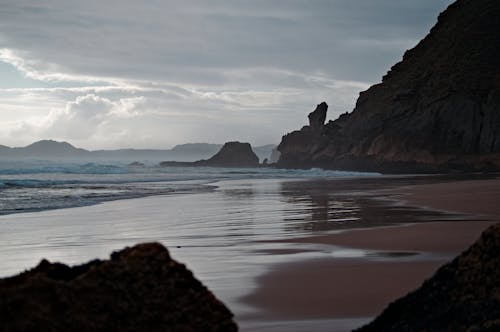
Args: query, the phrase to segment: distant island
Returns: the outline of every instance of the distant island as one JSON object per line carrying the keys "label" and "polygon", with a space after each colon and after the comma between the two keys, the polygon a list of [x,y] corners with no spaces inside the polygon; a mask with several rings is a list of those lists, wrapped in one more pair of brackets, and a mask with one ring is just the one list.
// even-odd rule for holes
{"label": "distant island", "polygon": [[483,1],[479,4],[471,0],[455,2],[439,16],[438,22],[418,45],[404,54],[402,61],[393,66],[381,82],[361,93],[353,111],[325,124],[327,105],[323,102],[309,116],[309,125],[284,136],[278,148],[281,153],[278,167],[303,168],[318,167],[330,169],[377,171],[388,173],[468,171],[500,171],[500,21],[497,17],[499,1]]}
{"label": "distant island", "polygon": [[[60,142],[52,140],[41,140],[24,147],[11,148],[0,144],[0,158],[7,159],[29,159],[52,160],[71,160],[94,161],[117,161],[126,162],[149,161],[158,162],[168,160],[183,162],[190,162],[203,159],[208,159],[218,152],[224,146],[221,144],[199,143],[189,143],[175,146],[171,149],[129,149],[107,150],[99,150],[91,151],[75,147],[67,142]],[[259,160],[270,159],[277,145],[269,144],[252,148]]]}

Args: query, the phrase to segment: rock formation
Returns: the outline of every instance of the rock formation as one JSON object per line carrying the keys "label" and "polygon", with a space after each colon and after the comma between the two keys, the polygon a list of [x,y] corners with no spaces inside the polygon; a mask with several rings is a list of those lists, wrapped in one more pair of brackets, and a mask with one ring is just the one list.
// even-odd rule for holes
{"label": "rock formation", "polygon": [[373,86],[360,94],[353,112],[347,113],[319,128],[312,128],[321,122],[320,114],[309,117],[312,125],[284,136],[278,149],[281,153],[279,167],[318,167],[342,169],[375,170],[389,172],[469,170],[500,170],[500,32],[500,2],[496,0],[458,0],[447,8],[439,17],[437,23],[426,37],[414,48],[405,53],[402,61],[392,67],[381,83]]}
{"label": "rock formation", "polygon": [[487,229],[476,243],[450,263],[442,267],[417,290],[389,305],[379,317],[369,324],[357,330],[358,332],[387,331],[409,332],[414,331],[440,332],[445,331],[500,331],[500,223]]}
{"label": "rock formation", "polygon": [[251,146],[249,143],[231,142],[226,142],[219,152],[207,160],[201,160],[193,162],[174,162],[166,161],[159,164],[163,167],[170,166],[179,166],[183,167],[188,166],[223,167],[259,167],[259,158],[253,151]]}
{"label": "rock formation", "polygon": [[259,163],[259,159],[253,151],[251,146],[249,143],[231,142],[226,142],[220,151],[209,159],[205,161],[199,161],[198,163],[202,165],[210,166],[225,167],[256,167]]}
{"label": "rock formation", "polygon": [[112,254],[110,260],[95,260],[83,265],[71,267],[58,263],[50,263],[44,260],[35,268],[16,276],[0,280],[0,331],[10,332],[19,331],[74,331],[207,331],[237,331],[237,327],[232,318],[232,313],[204,286],[199,282],[185,266],[171,259],[168,252],[162,245],[155,243],[134,246]]}
{"label": "rock formation", "polygon": [[322,151],[323,147],[327,146],[329,138],[326,133],[324,123],[326,116],[328,105],[324,102],[316,106],[315,110],[308,115],[310,126],[305,126],[299,131],[295,131],[284,136],[278,148],[280,155],[277,165],[280,167],[304,168],[309,167],[323,167],[328,168],[327,164],[323,163],[320,165],[317,160],[312,159],[318,152]]}
{"label": "rock formation", "polygon": [[322,104],[317,105],[316,109],[308,115],[309,122],[309,126],[311,131],[321,133],[321,132],[323,128],[326,117],[328,106],[325,102],[320,103]]}

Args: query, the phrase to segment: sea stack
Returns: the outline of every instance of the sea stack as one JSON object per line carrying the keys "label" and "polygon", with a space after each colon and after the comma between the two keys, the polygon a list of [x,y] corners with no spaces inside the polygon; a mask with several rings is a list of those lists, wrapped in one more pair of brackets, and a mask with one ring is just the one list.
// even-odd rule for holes
{"label": "sea stack", "polygon": [[250,144],[248,143],[242,143],[236,141],[225,143],[221,150],[209,159],[204,161],[198,161],[197,163],[201,166],[226,167],[255,167],[259,166],[259,160],[258,156],[254,153]]}
{"label": "sea stack", "polygon": [[35,331],[74,332],[83,331],[206,331],[238,331],[232,314],[206,287],[201,284],[185,266],[171,259],[166,248],[156,242],[134,246],[112,254],[110,260],[95,260],[82,265],[71,267],[58,263],[50,263],[44,260],[35,268],[16,276],[0,280],[0,330],[7,332]]}
{"label": "sea stack", "polygon": [[[354,110],[323,126],[321,134],[316,136],[309,135],[306,128],[284,136],[278,148],[281,153],[278,165],[284,167],[320,167],[334,169],[373,170],[385,172],[423,172],[491,170],[500,170],[500,19],[500,0],[458,0],[447,8],[439,17],[437,23],[426,37],[414,48],[405,53],[401,62],[392,67],[380,84],[376,84],[360,94]],[[320,117],[313,116],[310,120],[316,126]]]}
{"label": "sea stack", "polygon": [[243,143],[234,141],[225,143],[221,149],[213,156],[206,160],[200,160],[193,162],[185,162],[165,161],[160,163],[160,166],[165,167],[194,167],[198,166],[207,167],[221,167],[236,168],[259,167],[259,159],[252,149],[251,145],[248,143]]}

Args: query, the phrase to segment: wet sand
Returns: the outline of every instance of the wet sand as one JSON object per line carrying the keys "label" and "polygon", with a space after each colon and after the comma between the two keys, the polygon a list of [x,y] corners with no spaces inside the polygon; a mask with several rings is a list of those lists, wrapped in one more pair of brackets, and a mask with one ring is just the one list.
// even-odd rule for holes
{"label": "wet sand", "polygon": [[331,245],[349,248],[386,251],[430,252],[447,256],[451,255],[454,256],[469,246],[478,238],[482,231],[496,222],[487,220],[479,221],[459,221],[431,222],[398,226],[379,227],[372,229],[354,229],[339,233],[329,234],[274,241],[285,243],[311,243]]}
{"label": "wet sand", "polygon": [[385,262],[367,262],[362,260],[350,259],[335,261],[328,259],[319,259],[297,263],[287,263],[279,265],[269,273],[258,279],[259,289],[255,292],[245,297],[245,302],[262,305],[266,312],[257,312],[246,317],[277,320],[296,319],[355,318],[364,317],[370,317],[384,309],[387,304],[409,290],[418,287],[422,280],[431,276],[433,272],[441,265],[441,261],[421,262],[403,262],[399,263]]}
{"label": "wet sand", "polygon": [[463,181],[455,182],[420,185],[401,188],[399,192],[403,194],[403,199],[410,205],[426,207],[439,210],[450,211],[473,214],[495,220],[500,222],[500,179]]}
{"label": "wet sand", "polygon": [[[380,313],[389,303],[416,288],[442,265],[471,245],[488,226],[500,220],[500,179],[491,179],[406,186],[384,190],[391,199],[395,197],[407,205],[466,214],[463,221],[446,221],[417,223],[405,225],[343,231],[322,235],[280,240],[281,243],[330,245],[334,248],[342,247],[384,252],[390,254],[384,258],[378,254],[357,258],[328,258],[278,264],[272,267],[269,272],[257,278],[257,290],[241,299],[258,310],[246,319],[279,320],[320,319],[367,317],[372,317]],[[410,256],[398,255],[402,252],[413,252],[419,254]]]}

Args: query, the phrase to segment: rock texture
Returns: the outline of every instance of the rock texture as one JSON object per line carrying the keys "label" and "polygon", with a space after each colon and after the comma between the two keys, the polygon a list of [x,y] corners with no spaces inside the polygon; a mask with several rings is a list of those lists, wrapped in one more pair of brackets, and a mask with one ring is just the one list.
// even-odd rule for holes
{"label": "rock texture", "polygon": [[391,68],[381,83],[373,86],[361,93],[352,113],[345,114],[321,127],[315,127],[322,121],[320,114],[308,117],[312,122],[310,126],[284,136],[278,149],[282,154],[278,165],[286,167],[319,167],[343,169],[376,170],[389,172],[410,171],[485,170],[500,169],[500,19],[500,2],[496,0],[458,0],[443,12],[429,34],[414,48],[404,53],[403,60]]}
{"label": "rock texture", "polygon": [[227,142],[223,146],[216,154],[207,160],[201,160],[193,162],[174,162],[166,161],[159,164],[163,167],[172,166],[179,166],[183,167],[188,166],[222,167],[259,167],[259,157],[254,153],[250,144],[249,143],[231,142]]}
{"label": "rock texture", "polygon": [[83,265],[72,267],[44,260],[35,268],[14,277],[0,280],[0,332],[18,331],[74,331],[221,331],[237,331],[231,312],[181,264],[171,259],[168,252],[162,245],[155,243],[134,246],[112,254],[110,260],[103,261],[95,260]]}
{"label": "rock texture", "polygon": [[408,331],[446,332],[475,331],[500,331],[500,223],[486,230],[477,242],[466,251],[450,263],[442,267],[417,290],[389,305],[380,316],[371,323],[357,330],[358,332],[393,331],[403,332]]}

